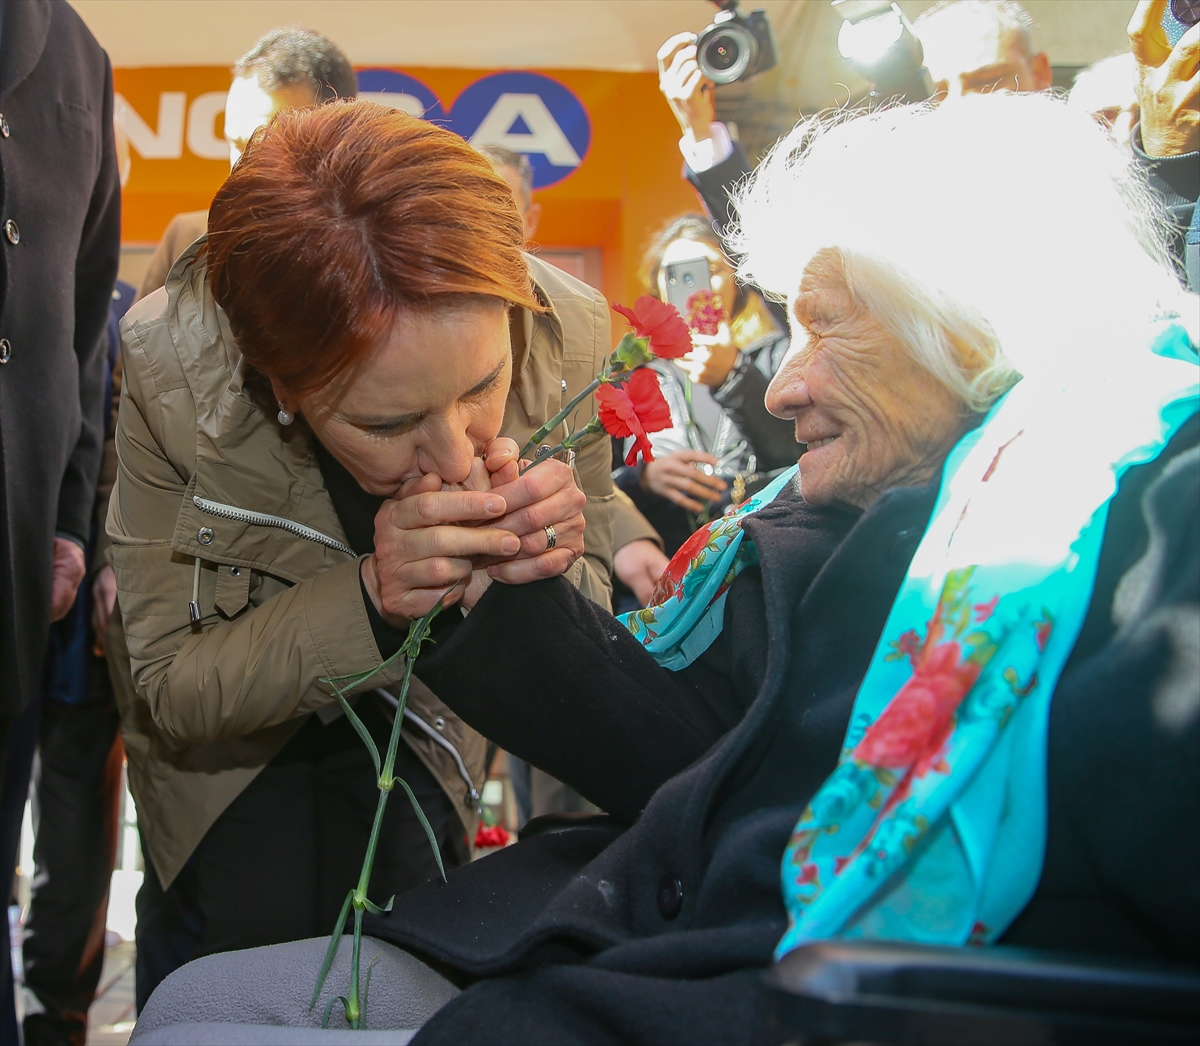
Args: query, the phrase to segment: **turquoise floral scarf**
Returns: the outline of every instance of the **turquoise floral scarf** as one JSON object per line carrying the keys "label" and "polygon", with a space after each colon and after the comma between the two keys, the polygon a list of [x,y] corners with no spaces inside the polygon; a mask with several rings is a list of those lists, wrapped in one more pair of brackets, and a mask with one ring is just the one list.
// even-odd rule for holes
{"label": "turquoise floral scarf", "polygon": [[[1138,372],[1050,393],[1022,381],[951,451],[928,528],[913,558],[856,699],[838,767],[818,790],[796,825],[782,859],[782,886],[790,926],[776,949],[777,958],[810,939],[868,937],[954,945],[992,942],[1028,903],[1040,876],[1046,835],[1046,748],[1050,700],[1090,603],[1110,499],[1126,469],[1154,459],[1178,429],[1200,406],[1196,349],[1182,326],[1160,325]],[[795,475],[792,469],[731,515],[694,534],[673,559],[655,595],[656,605],[623,617],[623,623],[667,669],[680,670],[701,654],[721,630],[726,591],[739,572],[758,560],[740,520],[773,500]]]}

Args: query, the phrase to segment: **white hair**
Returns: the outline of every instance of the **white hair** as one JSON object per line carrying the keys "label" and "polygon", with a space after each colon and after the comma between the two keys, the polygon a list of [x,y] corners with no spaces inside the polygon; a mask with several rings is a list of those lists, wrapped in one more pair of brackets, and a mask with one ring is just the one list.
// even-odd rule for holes
{"label": "white hair", "polygon": [[1068,96],[1068,104],[1089,113],[1098,113],[1107,109],[1126,109],[1137,105],[1135,85],[1136,63],[1131,52],[1124,52],[1103,59],[1085,68],[1078,73]]}
{"label": "white hair", "polygon": [[808,261],[823,248],[840,252],[850,292],[921,364],[974,410],[983,410],[1022,376],[1058,389],[1089,381],[1116,382],[1146,344],[1149,319],[1187,307],[1169,264],[1163,212],[1141,179],[1095,121],[1048,95],[973,95],[940,107],[904,105],[856,117],[847,113],[803,122],[776,146],[734,198],[738,220],[732,247],[743,257],[738,274],[780,300],[793,299]]}

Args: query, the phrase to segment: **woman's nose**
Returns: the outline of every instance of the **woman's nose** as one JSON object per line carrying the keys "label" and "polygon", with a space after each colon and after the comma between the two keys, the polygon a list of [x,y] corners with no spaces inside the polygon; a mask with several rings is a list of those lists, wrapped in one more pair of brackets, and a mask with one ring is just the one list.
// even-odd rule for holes
{"label": "woman's nose", "polygon": [[429,467],[421,467],[424,473],[436,473],[445,483],[462,483],[467,480],[476,454],[476,447],[464,425],[450,423],[438,427],[432,432],[423,449]]}
{"label": "woman's nose", "polygon": [[784,363],[776,373],[769,385],[765,398],[765,405],[772,415],[788,420],[794,420],[800,411],[812,403],[806,380],[807,365],[801,352],[794,352]]}

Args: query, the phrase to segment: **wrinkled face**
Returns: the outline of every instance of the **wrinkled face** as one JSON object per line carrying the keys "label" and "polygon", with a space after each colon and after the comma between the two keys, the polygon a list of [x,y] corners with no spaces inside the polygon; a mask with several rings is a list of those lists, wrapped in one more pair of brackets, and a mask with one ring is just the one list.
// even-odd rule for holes
{"label": "wrinkled face", "polygon": [[[720,297],[725,321],[729,321],[737,290],[734,278],[734,270],[722,253],[708,243],[686,238],[681,238],[671,242],[664,251],[657,279],[659,299],[664,301],[668,300],[667,276],[666,271],[668,265],[697,260],[707,260],[710,276],[710,289]],[[703,286],[697,286],[693,290],[702,290]]]}
{"label": "wrinkled face", "polygon": [[966,427],[967,416],[955,396],[912,360],[907,350],[851,297],[837,252],[819,251],[806,269],[792,307],[793,346],[767,391],[766,404],[772,414],[794,421],[797,440],[807,446],[800,459],[801,493],[809,504],[866,508],[891,487],[921,485],[929,480]]}
{"label": "wrinkled face", "polygon": [[391,497],[406,480],[433,473],[447,483],[460,483],[467,479],[473,461],[500,431],[511,377],[511,355],[507,308],[498,301],[457,306],[451,310],[403,313],[390,332],[335,392],[325,389],[293,397],[276,385],[275,394],[288,410],[302,415],[319,440],[368,492]]}
{"label": "wrinkled face", "polygon": [[230,166],[235,165],[255,130],[266,125],[275,114],[283,109],[300,108],[314,104],[315,96],[311,86],[304,84],[285,85],[274,91],[267,91],[261,86],[257,72],[249,76],[235,78],[228,92],[224,119],[225,135],[230,151]]}

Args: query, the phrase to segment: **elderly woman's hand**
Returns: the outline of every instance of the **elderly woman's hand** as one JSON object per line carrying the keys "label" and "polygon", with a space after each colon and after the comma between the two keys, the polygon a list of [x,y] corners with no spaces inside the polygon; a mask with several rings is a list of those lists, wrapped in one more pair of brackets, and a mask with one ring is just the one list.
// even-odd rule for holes
{"label": "elderly woman's hand", "polygon": [[361,574],[369,597],[385,620],[399,629],[428,612],[449,589],[445,606],[462,600],[471,606],[486,585],[474,576],[480,560],[514,556],[522,551],[522,539],[508,529],[478,525],[499,521],[509,509],[502,494],[488,491],[490,476],[481,458],[466,483],[445,489],[440,477],[431,474],[405,485],[394,499],[384,502],[375,519],[375,552],[362,560]]}

